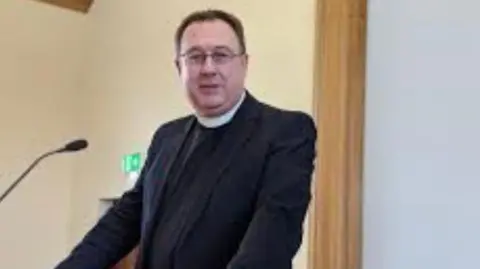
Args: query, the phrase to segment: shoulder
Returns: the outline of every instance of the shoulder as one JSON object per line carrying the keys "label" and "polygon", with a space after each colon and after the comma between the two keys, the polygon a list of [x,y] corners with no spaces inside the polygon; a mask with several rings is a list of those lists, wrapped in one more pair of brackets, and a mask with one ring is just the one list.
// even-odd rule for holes
{"label": "shoulder", "polygon": [[193,115],[188,115],[182,117],[165,122],[159,125],[154,132],[151,139],[151,147],[155,147],[159,145],[164,138],[170,137],[177,134],[183,130],[187,127],[189,122],[193,119]]}
{"label": "shoulder", "polygon": [[317,131],[313,117],[305,112],[297,110],[291,110],[283,109],[266,104],[262,104],[263,108],[261,123],[262,134],[266,139],[268,146],[268,157],[280,161],[285,161],[284,165],[296,163],[297,165],[310,168],[312,161],[316,155],[316,149]]}
{"label": "shoulder", "polygon": [[316,139],[317,131],[313,117],[304,111],[296,110],[290,110],[278,107],[265,103],[261,103],[262,109],[262,124],[266,126],[267,130],[271,131],[271,134],[278,137],[291,136],[307,136],[313,139]]}

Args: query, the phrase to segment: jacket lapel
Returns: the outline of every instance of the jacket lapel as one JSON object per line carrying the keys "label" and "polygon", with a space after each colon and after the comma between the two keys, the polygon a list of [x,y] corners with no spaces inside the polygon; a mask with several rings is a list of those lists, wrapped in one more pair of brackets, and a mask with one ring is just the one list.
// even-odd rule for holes
{"label": "jacket lapel", "polygon": [[192,116],[187,122],[181,132],[179,132],[170,137],[168,137],[162,141],[162,152],[159,153],[154,165],[153,171],[151,176],[156,178],[152,181],[154,182],[153,186],[155,189],[150,202],[148,206],[151,206],[150,214],[148,216],[145,229],[145,239],[144,246],[149,246],[156,217],[158,214],[165,184],[172,172],[172,167],[179,155],[180,150],[184,144],[189,133],[193,125],[194,120]]}

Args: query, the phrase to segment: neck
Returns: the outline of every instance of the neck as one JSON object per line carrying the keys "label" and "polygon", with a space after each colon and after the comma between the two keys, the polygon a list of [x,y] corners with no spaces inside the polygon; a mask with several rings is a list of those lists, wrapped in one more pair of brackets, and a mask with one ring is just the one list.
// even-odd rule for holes
{"label": "neck", "polygon": [[246,95],[245,90],[235,105],[229,110],[221,115],[216,116],[212,117],[207,117],[201,116],[197,114],[196,117],[201,125],[207,128],[214,128],[219,127],[230,122],[244,100]]}

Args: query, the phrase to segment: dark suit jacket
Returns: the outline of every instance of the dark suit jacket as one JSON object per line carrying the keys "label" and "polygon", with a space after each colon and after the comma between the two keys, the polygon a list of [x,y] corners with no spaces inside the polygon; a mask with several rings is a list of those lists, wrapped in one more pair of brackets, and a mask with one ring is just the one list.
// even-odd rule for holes
{"label": "dark suit jacket", "polygon": [[247,93],[247,97],[235,116],[236,124],[230,129],[213,155],[206,157],[208,159],[196,176],[192,188],[178,210],[179,223],[185,232],[167,231],[171,244],[160,250],[148,249],[152,239],[153,223],[169,169],[195,118],[190,116],[164,124],[156,132],[149,147],[147,157],[139,179],[134,188],[127,192],[87,234],[66,259],[58,265],[56,269],[99,269],[110,268],[135,247],[139,245],[138,269],[170,269],[166,268],[145,268],[145,252],[166,254],[175,251],[173,269],[286,269],[292,267],[292,259],[301,244],[302,234],[302,225],[311,196],[310,190],[315,154],[316,131],[312,119],[304,113],[281,110],[262,103]]}

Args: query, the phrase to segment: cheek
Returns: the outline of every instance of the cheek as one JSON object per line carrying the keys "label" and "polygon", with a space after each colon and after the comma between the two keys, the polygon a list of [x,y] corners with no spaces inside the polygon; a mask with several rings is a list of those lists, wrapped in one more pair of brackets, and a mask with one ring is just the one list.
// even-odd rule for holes
{"label": "cheek", "polygon": [[181,74],[181,78],[183,82],[186,86],[190,86],[195,85],[197,78],[194,73],[187,70],[184,70]]}
{"label": "cheek", "polygon": [[235,69],[226,67],[218,72],[221,79],[224,83],[228,85],[232,83],[232,82],[235,78],[236,75],[234,70]]}
{"label": "cheek", "polygon": [[240,86],[237,84],[241,84],[243,80],[243,74],[242,70],[238,69],[235,69],[230,72],[228,76],[228,83],[233,86]]}

